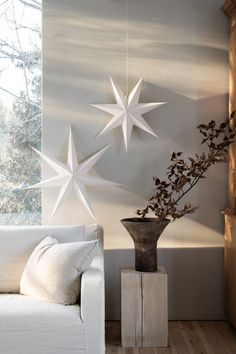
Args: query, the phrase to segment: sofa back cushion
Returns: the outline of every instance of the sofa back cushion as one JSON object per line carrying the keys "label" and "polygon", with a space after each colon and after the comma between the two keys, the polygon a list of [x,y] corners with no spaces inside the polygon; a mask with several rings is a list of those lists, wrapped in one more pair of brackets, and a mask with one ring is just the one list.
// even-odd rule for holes
{"label": "sofa back cushion", "polygon": [[82,240],[91,240],[98,239],[102,240],[102,230],[100,226],[96,225],[87,226],[83,225],[68,225],[64,226],[0,226],[0,293],[18,293],[20,289],[20,280],[26,264],[34,248],[47,236],[52,234],[56,236],[59,242],[74,242]]}
{"label": "sofa back cushion", "polygon": [[65,305],[72,305],[77,303],[80,291],[80,275],[89,268],[92,261],[99,249],[99,240],[73,242],[67,243],[59,243],[55,237],[51,236],[48,236],[39,243],[30,256],[22,275],[20,285],[20,293],[26,295],[36,298]]}

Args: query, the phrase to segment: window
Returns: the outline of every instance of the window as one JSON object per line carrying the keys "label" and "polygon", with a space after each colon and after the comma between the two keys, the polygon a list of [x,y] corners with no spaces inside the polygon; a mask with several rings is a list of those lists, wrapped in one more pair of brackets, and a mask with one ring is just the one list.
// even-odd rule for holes
{"label": "window", "polygon": [[41,163],[40,158],[31,147],[41,150],[41,0],[0,0],[0,224],[24,225],[41,223],[41,189],[24,189],[39,181],[41,177]]}

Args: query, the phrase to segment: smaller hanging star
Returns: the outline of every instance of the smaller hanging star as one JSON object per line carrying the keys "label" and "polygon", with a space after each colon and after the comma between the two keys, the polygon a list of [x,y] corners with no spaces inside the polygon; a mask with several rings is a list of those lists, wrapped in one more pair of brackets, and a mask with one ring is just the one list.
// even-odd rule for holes
{"label": "smaller hanging star", "polygon": [[158,138],[156,134],[146,122],[142,116],[144,114],[166,103],[167,102],[153,103],[139,103],[140,96],[142,83],[142,77],[127,97],[124,93],[114,81],[110,76],[111,83],[117,104],[93,104],[92,106],[104,111],[113,115],[113,117],[111,120],[100,133],[99,136],[112,130],[119,126],[122,126],[122,129],[126,152],[128,149],[131,137],[133,126],[135,126]]}
{"label": "smaller hanging star", "polygon": [[42,159],[48,163],[57,173],[57,175],[48,179],[42,181],[27,188],[52,187],[61,187],[58,197],[51,215],[50,220],[51,220],[60,206],[70,195],[75,194],[82,204],[92,217],[96,221],[95,215],[86,190],[86,186],[118,185],[115,183],[96,176],[90,175],[88,173],[104,153],[110,145],[103,148],[89,158],[85,159],[82,163],[78,163],[71,127],[70,130],[66,165],[49,157],[41,152],[33,148],[34,151],[40,155]]}

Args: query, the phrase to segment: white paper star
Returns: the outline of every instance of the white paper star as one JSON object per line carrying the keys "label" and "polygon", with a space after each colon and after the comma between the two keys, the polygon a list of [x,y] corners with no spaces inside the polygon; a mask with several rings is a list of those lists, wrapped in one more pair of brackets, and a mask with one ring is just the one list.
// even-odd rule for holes
{"label": "white paper star", "polygon": [[139,103],[139,99],[141,91],[142,81],[142,77],[131,92],[128,97],[124,93],[114,81],[112,78],[110,78],[113,90],[117,104],[93,104],[92,106],[104,111],[113,115],[113,117],[111,120],[100,133],[99,136],[110,131],[115,128],[121,125],[125,144],[126,152],[128,148],[130,140],[133,126],[137,126],[139,128],[156,137],[157,137],[156,133],[153,131],[143,118],[142,115],[166,103],[167,102],[153,103]]}
{"label": "white paper star", "polygon": [[94,212],[89,200],[86,188],[87,185],[96,185],[100,186],[107,185],[118,185],[115,183],[96,176],[90,175],[88,173],[104,153],[110,145],[106,146],[90,157],[86,159],[81,163],[78,163],[71,127],[70,130],[66,165],[47,156],[38,150],[34,149],[42,158],[45,161],[57,172],[57,176],[52,177],[33,185],[27,188],[52,187],[62,186],[61,187],[59,194],[50,219],[54,216],[56,212],[61,205],[71,194],[75,194],[80,201],[93,218],[96,220]]}

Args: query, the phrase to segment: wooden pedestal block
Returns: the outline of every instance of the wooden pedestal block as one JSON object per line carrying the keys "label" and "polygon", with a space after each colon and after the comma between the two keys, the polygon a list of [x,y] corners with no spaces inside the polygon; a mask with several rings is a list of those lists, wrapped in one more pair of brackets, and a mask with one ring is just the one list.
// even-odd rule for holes
{"label": "wooden pedestal block", "polygon": [[168,319],[167,296],[167,275],[163,268],[159,267],[158,272],[152,273],[144,273],[129,269],[121,269],[121,325],[122,347],[166,347],[168,344]]}

